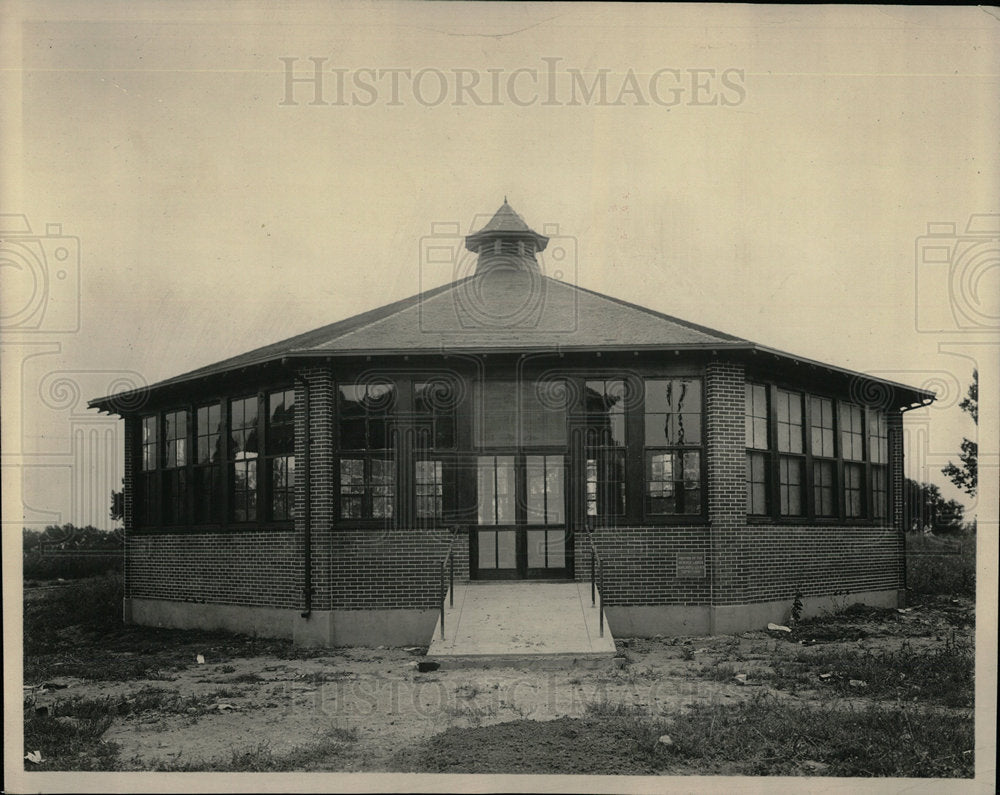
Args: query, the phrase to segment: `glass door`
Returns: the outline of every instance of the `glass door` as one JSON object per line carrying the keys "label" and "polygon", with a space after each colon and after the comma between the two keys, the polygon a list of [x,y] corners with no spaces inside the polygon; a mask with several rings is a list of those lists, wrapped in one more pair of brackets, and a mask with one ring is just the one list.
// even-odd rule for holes
{"label": "glass door", "polygon": [[566,517],[567,493],[566,456],[561,453],[480,455],[477,460],[478,526],[472,529],[470,549],[475,579],[564,578],[572,576],[572,544],[567,535]]}

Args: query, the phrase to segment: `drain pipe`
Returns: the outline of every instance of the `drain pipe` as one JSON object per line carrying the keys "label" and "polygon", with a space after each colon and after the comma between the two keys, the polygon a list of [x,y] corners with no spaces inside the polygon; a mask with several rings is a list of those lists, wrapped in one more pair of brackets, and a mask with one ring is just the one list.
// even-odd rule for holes
{"label": "drain pipe", "polygon": [[[901,421],[898,430],[901,436],[899,443],[901,454],[900,458],[901,478],[903,486],[901,527],[899,529],[903,543],[903,555],[902,578],[904,601],[907,597],[908,587],[908,577],[906,561],[908,554],[906,537],[908,524],[908,508],[906,496],[905,453],[903,429]],[[907,411],[926,407],[932,404],[936,398],[924,398],[920,402],[900,408],[901,417]]]}
{"label": "drain pipe", "polygon": [[303,520],[304,532],[303,571],[304,576],[303,593],[304,608],[300,615],[307,619],[311,616],[312,608],[312,551],[311,514],[311,455],[310,389],[308,381],[300,375],[295,375],[295,383],[303,385],[303,415],[305,416],[303,444],[304,448],[304,459],[302,463],[302,469],[304,474],[303,487]]}

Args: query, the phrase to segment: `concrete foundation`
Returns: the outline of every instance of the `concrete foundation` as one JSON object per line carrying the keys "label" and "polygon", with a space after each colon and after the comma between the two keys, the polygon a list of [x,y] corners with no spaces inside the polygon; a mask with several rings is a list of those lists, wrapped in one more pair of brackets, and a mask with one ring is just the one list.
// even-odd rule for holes
{"label": "concrete foundation", "polygon": [[605,611],[608,624],[615,637],[652,637],[658,635],[710,635],[710,609],[706,606],[606,606]]}
{"label": "concrete foundation", "polygon": [[148,626],[187,629],[219,630],[254,636],[291,639],[296,645],[328,647],[341,646],[378,646],[428,645],[438,616],[437,610],[314,611],[305,619],[298,610],[146,599],[126,599],[124,603],[124,619],[126,623]]}
{"label": "concrete foundation", "polygon": [[[125,599],[124,618],[126,623],[169,628],[219,630],[255,636],[291,639],[296,645],[325,647],[346,646],[428,646],[431,642],[440,613],[433,609],[362,610],[348,611],[314,611],[305,619],[298,610],[147,599]],[[690,635],[727,634],[764,629],[769,622],[787,624],[790,617],[791,599],[746,605],[709,606],[607,606],[605,610],[609,633],[616,637],[651,637],[657,635]],[[905,591],[893,589],[832,596],[803,597],[803,618],[839,610],[856,602],[879,607],[900,607],[904,605]]]}

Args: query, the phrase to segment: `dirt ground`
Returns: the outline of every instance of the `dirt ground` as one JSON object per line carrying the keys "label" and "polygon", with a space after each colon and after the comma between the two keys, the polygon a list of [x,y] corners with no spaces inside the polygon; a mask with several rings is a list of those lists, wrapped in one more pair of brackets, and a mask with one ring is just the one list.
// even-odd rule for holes
{"label": "dirt ground", "polygon": [[739,635],[690,638],[619,639],[620,660],[564,668],[516,667],[469,667],[419,672],[416,663],[428,660],[421,648],[336,649],[309,659],[288,659],[268,654],[246,658],[227,654],[224,647],[191,648],[190,658],[153,678],[111,683],[58,676],[47,678],[43,690],[28,688],[39,706],[70,699],[126,699],[154,705],[116,718],[102,739],[119,745],[119,758],[126,769],[147,770],[163,766],[210,765],[245,750],[266,747],[277,756],[330,736],[344,740],[332,757],[313,769],[368,771],[392,769],[398,754],[451,728],[476,728],[524,720],[545,721],[593,716],[595,705],[637,707],[653,715],[679,716],[696,703],[736,703],[762,691],[797,702],[866,702],[863,688],[855,694],[831,689],[821,670],[805,670],[795,687],[774,687],[774,661],[793,659],[804,650],[893,652],[906,644],[913,649],[932,648],[957,635],[971,641],[975,610],[968,600],[944,600],[933,606],[916,607],[908,611],[860,611],[849,617],[832,617],[797,628],[795,633],[756,631]]}

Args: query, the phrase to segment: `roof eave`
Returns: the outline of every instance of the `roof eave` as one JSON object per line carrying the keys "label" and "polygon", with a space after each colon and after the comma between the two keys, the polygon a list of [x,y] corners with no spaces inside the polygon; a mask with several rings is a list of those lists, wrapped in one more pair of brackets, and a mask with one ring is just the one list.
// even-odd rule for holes
{"label": "roof eave", "polygon": [[937,398],[934,392],[851,370],[746,341],[720,341],[710,343],[683,343],[666,346],[658,344],[583,346],[487,346],[449,349],[448,347],[413,349],[354,349],[290,351],[188,377],[181,376],[128,392],[94,399],[88,402],[88,407],[99,411],[122,415],[116,404],[132,404],[137,396],[184,384],[194,384],[204,379],[226,375],[278,362],[286,365],[291,360],[347,358],[363,356],[393,356],[521,354],[548,352],[556,354],[595,352],[621,353],[658,351],[680,353],[686,351],[713,351],[745,352],[773,356],[777,359],[887,386],[912,398],[909,404],[897,402],[899,406],[926,405]]}

